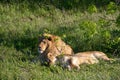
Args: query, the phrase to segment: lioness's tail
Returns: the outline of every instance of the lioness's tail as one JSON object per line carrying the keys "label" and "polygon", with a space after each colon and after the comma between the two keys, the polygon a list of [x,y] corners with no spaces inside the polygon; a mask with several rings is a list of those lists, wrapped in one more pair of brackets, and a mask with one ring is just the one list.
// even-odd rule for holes
{"label": "lioness's tail", "polygon": [[112,59],[110,58],[111,61],[120,61],[120,58],[116,58]]}
{"label": "lioness's tail", "polygon": [[109,58],[106,56],[102,58],[104,59],[102,60],[109,61],[116,61],[118,59]]}

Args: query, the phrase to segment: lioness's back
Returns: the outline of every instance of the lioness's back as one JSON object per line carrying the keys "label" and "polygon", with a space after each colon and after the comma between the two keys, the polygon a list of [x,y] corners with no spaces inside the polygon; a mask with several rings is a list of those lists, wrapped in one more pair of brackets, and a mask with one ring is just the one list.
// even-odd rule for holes
{"label": "lioness's back", "polygon": [[90,57],[94,57],[100,59],[106,60],[110,60],[105,53],[98,51],[89,51],[85,52],[80,52],[74,55],[81,56]]}

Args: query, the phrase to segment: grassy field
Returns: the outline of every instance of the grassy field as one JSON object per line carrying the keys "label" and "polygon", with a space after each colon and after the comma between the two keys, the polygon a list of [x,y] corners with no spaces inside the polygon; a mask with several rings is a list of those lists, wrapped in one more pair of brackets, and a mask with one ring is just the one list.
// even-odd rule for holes
{"label": "grassy field", "polygon": [[110,62],[112,63],[102,61],[98,64],[90,65],[83,65],[81,66],[81,70],[77,71],[76,70],[70,71],[64,70],[60,67],[59,66],[53,67],[42,66],[39,62],[33,63],[32,60],[35,59],[38,54],[37,50],[38,36],[44,33],[49,33],[54,34],[59,36],[68,44],[73,48],[74,52],[86,51],[93,50],[97,50],[105,52],[108,56],[112,58],[116,58],[120,57],[120,7],[116,5],[113,3],[106,5],[105,9],[103,8],[101,9],[94,6],[94,5],[89,7],[85,10],[72,10],[74,9],[66,10],[62,10],[53,6],[47,6],[41,5],[43,6],[36,5],[32,6],[32,5],[25,2],[17,4],[18,3],[2,3],[1,1],[0,6],[0,80],[120,80],[120,61]]}

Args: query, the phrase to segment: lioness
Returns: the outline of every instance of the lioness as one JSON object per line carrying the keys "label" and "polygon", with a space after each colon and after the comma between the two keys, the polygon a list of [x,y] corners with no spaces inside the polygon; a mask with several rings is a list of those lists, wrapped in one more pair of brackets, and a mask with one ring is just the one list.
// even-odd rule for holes
{"label": "lioness", "polygon": [[56,64],[56,62],[59,62],[61,66],[62,65],[63,68],[66,68],[70,70],[73,68],[77,68],[79,71],[80,67],[78,67],[82,64],[92,64],[100,62],[99,61],[99,59],[107,60],[108,61],[113,59],[108,58],[106,54],[102,52],[98,51],[88,51],[86,52],[82,52],[71,55],[64,55],[60,56],[62,55],[55,57],[56,56],[52,56],[54,55],[50,53],[48,56],[49,56],[49,60],[51,63],[52,64]]}
{"label": "lioness", "polygon": [[89,57],[85,56],[87,57],[83,56],[73,55],[65,55],[54,57],[56,56],[52,56],[52,54],[47,55],[49,56],[49,63],[52,65],[54,65],[58,63],[58,64],[64,68],[68,68],[66,69],[71,70],[73,68],[77,68],[79,71],[80,67],[78,67],[82,64],[92,64],[100,62],[94,57],[93,56]]}
{"label": "lioness", "polygon": [[63,41],[62,41],[60,37],[50,34],[45,34],[47,33],[43,34],[41,37],[40,35],[39,39],[38,52],[40,53],[39,58],[40,58],[42,62],[48,62],[49,57],[47,55],[48,53],[52,53],[55,57],[61,54],[73,54],[73,52],[72,48]]}

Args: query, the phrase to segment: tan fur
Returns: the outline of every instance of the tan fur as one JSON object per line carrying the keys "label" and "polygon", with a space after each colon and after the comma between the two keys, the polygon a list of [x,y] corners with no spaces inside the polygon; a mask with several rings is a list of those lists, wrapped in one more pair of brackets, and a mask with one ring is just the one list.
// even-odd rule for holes
{"label": "tan fur", "polygon": [[55,57],[52,53],[48,53],[47,56],[48,61],[49,65],[55,65],[57,60],[56,55]]}
{"label": "tan fur", "polygon": [[99,62],[99,59],[106,60],[108,61],[112,59],[108,58],[106,54],[102,52],[98,51],[88,51],[86,52],[81,52],[71,55],[62,55],[55,57],[52,56],[52,54],[49,58],[53,65],[54,63],[55,65],[56,61],[59,61],[60,65],[65,68],[68,68],[70,70],[73,68],[81,69],[80,68],[79,66],[82,64],[94,64]]}
{"label": "tan fur", "polygon": [[38,51],[40,54],[40,56],[39,56],[43,62],[48,62],[49,59],[48,54],[49,53],[53,55],[51,56],[55,56],[55,57],[62,54],[73,54],[73,52],[72,48],[63,41],[61,39],[59,36],[57,36],[50,34],[43,34],[39,39]]}
{"label": "tan fur", "polygon": [[[88,51],[86,52],[81,52],[77,53],[73,56],[71,57],[70,55],[70,59],[65,63],[67,64],[66,67],[70,70],[72,69],[70,68],[75,68],[80,69],[79,65],[84,64],[91,64],[98,63],[99,62],[99,58],[100,59],[107,61],[111,60],[113,59],[108,58],[106,54],[102,52],[98,51]],[[63,58],[65,58],[64,56]],[[68,63],[69,61],[69,65]]]}
{"label": "tan fur", "polygon": [[78,56],[89,57],[94,57],[98,59],[106,60],[107,61],[111,60],[112,59],[108,58],[106,54],[102,52],[98,51],[89,51],[85,52],[81,52],[74,54]]}
{"label": "tan fur", "polygon": [[82,57],[78,56],[75,56],[71,57],[69,61],[69,65],[67,65],[67,67],[70,71],[72,67],[73,68],[77,68],[79,70],[80,69],[80,65],[85,64],[94,64],[99,62],[96,58],[92,57]]}
{"label": "tan fur", "polygon": [[85,57],[77,55],[76,54],[74,55],[63,55],[63,56],[58,58],[59,61],[63,68],[66,68],[70,70],[73,68],[77,68],[79,71],[80,67],[78,67],[82,64],[92,64],[100,62],[96,59],[96,58],[92,56],[91,57],[87,57],[83,56]]}

